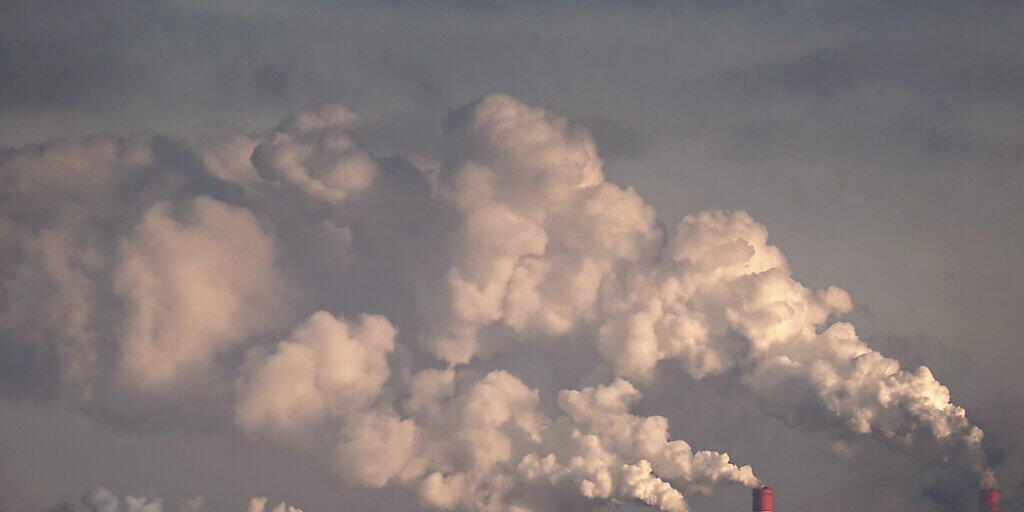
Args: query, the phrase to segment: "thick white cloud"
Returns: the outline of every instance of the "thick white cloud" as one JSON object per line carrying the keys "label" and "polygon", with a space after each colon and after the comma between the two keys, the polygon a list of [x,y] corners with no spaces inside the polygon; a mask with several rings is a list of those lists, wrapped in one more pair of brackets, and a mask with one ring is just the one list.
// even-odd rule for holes
{"label": "thick white cloud", "polygon": [[[654,380],[659,361],[674,360],[695,379],[739,368],[741,382],[766,410],[808,430],[823,430],[838,438],[870,436],[928,458],[954,460],[988,478],[978,429],[965,420],[963,410],[949,402],[948,392],[925,369],[910,373],[897,371],[899,365],[867,348],[845,324],[828,325],[830,319],[851,309],[849,294],[834,287],[814,292],[794,280],[782,252],[768,243],[768,231],[744,212],[708,211],[683,217],[671,232],[663,235],[652,210],[636,194],[605,182],[592,140],[586,131],[504,95],[491,95],[453,115],[447,124],[446,156],[441,175],[441,196],[452,202],[462,215],[451,265],[439,292],[444,301],[424,308],[432,313],[428,345],[438,357],[452,364],[467,363],[496,349],[494,335],[485,339],[480,334],[486,326],[508,326],[518,340],[557,339],[578,326],[596,326],[595,347],[617,374],[644,383]],[[803,385],[802,403],[796,404],[785,390]],[[821,414],[798,416],[785,411],[819,409]]]}
{"label": "thick white cloud", "polygon": [[284,281],[275,268],[275,244],[249,211],[200,196],[188,204],[183,215],[175,215],[170,204],[158,203],[150,208],[130,237],[121,244],[114,280],[114,289],[130,306],[121,343],[119,370],[127,385],[150,389],[170,385],[187,373],[204,370],[213,359],[267,328],[283,305]]}
{"label": "thick white cloud", "polygon": [[0,325],[18,340],[51,349],[65,387],[78,397],[90,397],[93,381],[99,372],[98,346],[107,333],[97,318],[103,308],[99,305],[104,288],[95,282],[103,277],[111,262],[112,244],[106,234],[115,231],[120,219],[114,204],[129,207],[119,197],[129,182],[149,173],[155,162],[152,139],[147,137],[91,136],[73,139],[54,139],[42,144],[8,151],[0,156],[0,173],[6,184],[0,194],[0,300],[4,305],[0,313]]}
{"label": "thick white cloud", "polygon": [[520,464],[520,469],[530,481],[571,482],[584,497],[619,500],[634,499],[663,510],[680,511],[689,510],[683,493],[711,493],[715,486],[725,484],[739,484],[752,487],[759,483],[749,466],[740,467],[730,463],[728,454],[708,451],[695,452],[684,440],[668,440],[668,425],[665,418],[658,416],[642,417],[633,415],[628,411],[641,395],[629,382],[620,379],[607,386],[562,391],[559,395],[559,404],[567,416],[557,419],[551,430],[550,453],[526,456]]}
{"label": "thick white cloud", "polygon": [[667,420],[660,416],[640,417],[629,414],[629,409],[642,396],[636,388],[622,378],[609,385],[583,389],[579,391],[567,390],[559,393],[559,404],[575,424],[571,437],[579,437],[579,433],[596,436],[605,445],[622,454],[625,459],[647,460],[655,473],[668,480],[681,482],[687,492],[710,492],[718,483],[738,483],[752,487],[759,483],[749,466],[738,467],[730,463],[728,454],[704,451],[694,453],[686,442],[681,440],[669,441]]}
{"label": "thick white cloud", "polygon": [[825,431],[837,439],[870,436],[925,458],[950,460],[974,470],[986,483],[992,481],[981,447],[982,432],[967,421],[963,409],[951,403],[948,390],[935,381],[927,367],[911,372],[900,371],[898,362],[876,353],[859,340],[850,323],[828,323],[831,318],[852,309],[848,293],[835,287],[813,292],[794,280],[781,251],[767,243],[767,231],[743,212],[708,212],[686,216],[677,224],[667,248],[665,261],[646,269],[633,269],[609,295],[600,329],[599,350],[619,374],[642,382],[652,379],[658,361],[674,359],[695,379],[739,367],[741,384],[763,409],[792,425],[811,431]]}
{"label": "thick white cloud", "polygon": [[[706,337],[696,337],[696,347],[726,345],[734,332],[743,343],[742,357],[717,357],[725,367],[742,366],[742,383],[766,410],[805,430],[823,430],[838,438],[871,436],[927,459],[944,459],[966,466],[991,485],[992,478],[981,449],[982,431],[968,422],[963,409],[951,403],[948,390],[936,381],[926,366],[911,372],[901,371],[897,361],[882,356],[859,340],[851,324],[840,322],[828,325],[829,319],[852,308],[848,293],[835,287],[813,292],[794,280],[779,250],[767,244],[766,230],[743,213],[714,213],[683,218],[670,245],[675,267],[673,278],[682,283],[683,293],[674,297],[677,309],[693,311],[704,319]],[[808,409],[818,410],[818,414],[805,414]]]}
{"label": "thick white cloud", "polygon": [[669,511],[687,511],[684,492],[710,493],[715,485],[734,483],[750,486],[758,483],[750,468],[732,465],[727,454],[703,451],[695,453],[685,441],[668,441],[667,421],[660,416],[638,417],[628,411],[641,393],[621,379],[609,386],[561,392],[559,403],[564,413],[551,416],[540,410],[539,390],[531,389],[510,372],[498,370],[456,387],[454,371],[424,370],[410,380],[409,398],[402,406],[405,418],[392,411],[374,410],[355,414],[344,429],[332,464],[345,481],[367,487],[382,487],[392,480],[418,493],[421,500],[432,508],[504,511],[548,510],[551,496],[563,492],[575,493],[580,500],[638,501]]}
{"label": "thick white cloud", "polygon": [[337,318],[323,310],[312,315],[292,332],[288,339],[279,343],[271,354],[256,354],[249,371],[242,381],[239,401],[236,407],[236,423],[251,435],[260,435],[299,444],[326,420],[365,408],[376,398],[391,373],[386,355],[394,349],[395,329],[385,317],[364,314],[357,323]]}
{"label": "thick white cloud", "polygon": [[462,213],[453,258],[442,292],[446,301],[436,308],[428,343],[439,357],[456,364],[470,361],[478,350],[480,328],[497,321],[519,332],[549,336],[562,335],[580,320],[593,318],[600,285],[616,265],[636,260],[661,237],[655,222],[655,212],[631,189],[623,189],[605,182],[593,140],[586,130],[504,95],[491,94],[455,115],[448,122],[447,141],[449,155],[443,166],[441,195]]}
{"label": "thick white cloud", "polygon": [[356,485],[373,488],[384,487],[391,479],[408,480],[422,473],[425,462],[420,452],[426,449],[421,431],[414,421],[402,418],[392,412],[375,410],[355,416],[345,427],[342,434],[344,440],[337,445],[334,455],[334,463],[341,478]]}
{"label": "thick white cloud", "polygon": [[103,403],[108,411],[143,405],[107,395],[115,386],[131,393],[156,391],[180,381],[182,371],[209,382],[225,378],[208,364],[280,318],[289,293],[276,266],[274,241],[249,210],[195,194],[196,187],[210,179],[194,166],[186,144],[162,137],[97,136],[53,141],[12,151],[0,158],[0,171],[18,185],[5,191],[0,212],[4,306],[0,319],[13,341],[33,344],[40,360],[54,359],[64,394],[78,401]]}

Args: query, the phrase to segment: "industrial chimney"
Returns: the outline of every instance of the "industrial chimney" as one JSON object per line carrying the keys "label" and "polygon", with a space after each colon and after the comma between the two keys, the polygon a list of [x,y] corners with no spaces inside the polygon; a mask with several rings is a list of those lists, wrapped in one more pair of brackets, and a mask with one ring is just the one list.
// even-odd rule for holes
{"label": "industrial chimney", "polygon": [[[766,486],[753,489],[753,512],[772,512],[774,509],[774,505],[773,501],[774,489],[771,487]],[[993,512],[998,512],[998,505],[996,505],[996,509],[993,509]]]}
{"label": "industrial chimney", "polygon": [[979,491],[979,512],[1000,512],[1000,492],[996,489],[987,489]]}

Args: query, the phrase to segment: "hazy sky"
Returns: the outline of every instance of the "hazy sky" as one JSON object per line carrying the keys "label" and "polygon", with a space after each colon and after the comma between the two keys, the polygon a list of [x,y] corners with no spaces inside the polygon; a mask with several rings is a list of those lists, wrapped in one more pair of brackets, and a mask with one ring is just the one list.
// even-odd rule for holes
{"label": "hazy sky", "polygon": [[[346,510],[430,510],[407,485],[373,490],[338,482],[337,472],[261,417],[255,395],[286,338],[298,346],[317,309],[338,316],[367,375],[356,387],[320,390],[344,403],[323,408],[342,417],[361,400],[400,397],[415,372],[456,362],[430,332],[469,328],[452,288],[437,293],[455,309],[424,307],[422,299],[453,268],[468,276],[488,274],[513,243],[532,247],[519,225],[493,227],[494,240],[473,238],[463,166],[505,148],[494,169],[561,152],[587,156],[589,136],[553,123],[557,149],[489,136],[487,93],[503,93],[589,130],[608,182],[634,192],[657,212],[650,228],[669,238],[679,218],[708,209],[743,210],[768,230],[770,243],[786,254],[793,278],[815,291],[835,285],[849,292],[854,308],[844,315],[867,345],[910,369],[926,364],[985,435],[983,446],[1009,500],[1024,493],[1024,342],[1019,328],[1024,295],[1024,6],[1020,2],[882,1],[421,2],[15,1],[0,6],[0,231],[3,286],[0,308],[0,510],[39,512],[64,502],[83,511],[82,494],[101,486],[116,494],[162,497],[164,511],[178,511],[180,500],[202,495],[207,511],[244,510],[254,495],[315,512]],[[794,429],[730,380],[744,365],[700,379],[659,358],[657,380],[620,371],[605,345],[588,345],[609,313],[580,313],[569,333],[518,331],[515,317],[506,311],[496,327],[481,321],[483,347],[456,381],[474,382],[490,370],[506,369],[540,394],[539,410],[556,415],[559,390],[608,385],[614,376],[629,377],[644,394],[630,412],[666,417],[672,439],[727,454],[776,488],[779,510],[959,510],[974,497],[963,471],[861,439],[836,448],[825,429]],[[747,510],[750,492],[739,484],[688,499],[694,511]],[[324,187],[290,164],[294,154],[310,155],[339,174]],[[602,277],[620,272],[621,257],[646,270],[659,258],[641,247],[635,256],[610,256]],[[385,315],[399,330],[393,341],[369,327],[360,314]],[[549,245],[593,225],[544,227]],[[324,101],[352,110],[300,110]],[[544,339],[571,338],[578,352]],[[602,510],[640,510],[599,500]],[[132,395],[124,382],[153,391]],[[180,364],[194,372],[177,381]],[[500,103],[493,110],[530,108]]]}

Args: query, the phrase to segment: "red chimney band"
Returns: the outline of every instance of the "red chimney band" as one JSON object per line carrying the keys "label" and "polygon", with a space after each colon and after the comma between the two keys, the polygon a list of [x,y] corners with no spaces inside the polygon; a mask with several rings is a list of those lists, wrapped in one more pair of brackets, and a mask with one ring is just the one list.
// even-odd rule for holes
{"label": "red chimney band", "polygon": [[756,488],[753,491],[753,512],[770,512],[774,510],[774,499],[773,501],[774,490],[772,487],[764,486],[766,487]]}
{"label": "red chimney band", "polygon": [[1000,512],[1000,504],[1001,498],[999,490],[995,489],[988,489],[979,491],[979,512]]}

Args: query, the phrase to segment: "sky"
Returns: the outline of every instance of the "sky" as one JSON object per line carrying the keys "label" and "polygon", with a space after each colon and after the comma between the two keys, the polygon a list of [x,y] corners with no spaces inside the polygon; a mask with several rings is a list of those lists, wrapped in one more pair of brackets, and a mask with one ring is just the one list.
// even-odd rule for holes
{"label": "sky", "polygon": [[1024,283],[1019,256],[1024,250],[1024,7],[1018,2],[787,0],[759,2],[265,1],[14,1],[0,5],[0,174],[0,509],[16,511],[260,511],[284,503],[308,512],[381,508],[398,511],[736,510],[749,505],[751,485],[773,485],[779,509],[974,511],[975,491],[990,469],[1008,502],[1024,496],[1024,354],[1019,325]]}

